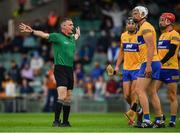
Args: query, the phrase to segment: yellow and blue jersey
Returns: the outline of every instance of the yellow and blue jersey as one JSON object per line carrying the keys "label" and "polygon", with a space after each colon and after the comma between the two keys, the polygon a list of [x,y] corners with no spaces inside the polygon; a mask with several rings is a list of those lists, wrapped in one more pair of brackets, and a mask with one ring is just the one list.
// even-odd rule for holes
{"label": "yellow and blue jersey", "polygon": [[174,30],[167,32],[162,33],[159,39],[158,44],[158,54],[161,60],[163,59],[168,52],[169,50],[170,45],[172,44],[177,46],[175,53],[169,60],[162,65],[162,68],[160,72],[160,78],[159,80],[163,81],[165,83],[169,83],[178,82],[179,80],[179,76],[178,57],[178,53],[180,45],[180,38],[179,33]]}
{"label": "yellow and blue jersey", "polygon": [[159,61],[159,58],[157,53],[156,38],[156,32],[153,26],[148,22],[144,22],[140,27],[137,33],[137,39],[139,43],[140,55],[141,61],[143,62],[147,62],[147,53],[148,49],[147,45],[144,40],[145,35],[146,36],[148,36],[152,35],[153,37],[154,46],[155,48],[153,57],[152,61]]}
{"label": "yellow and blue jersey", "polygon": [[148,50],[148,47],[146,43],[145,42],[144,38],[150,36],[154,37],[153,38],[153,41],[155,49],[154,51],[151,67],[152,67],[152,71],[151,78],[155,80],[158,80],[160,75],[161,63],[160,65],[159,57],[157,53],[156,36],[156,32],[153,26],[148,22],[144,22],[140,27],[137,33],[137,39],[139,43],[140,54],[140,58],[142,62],[138,75],[138,77],[145,78],[145,73],[147,58],[148,52],[147,54]]}
{"label": "yellow and blue jersey", "polygon": [[177,47],[175,53],[167,62],[162,65],[162,69],[179,69],[178,64],[178,53],[180,45],[180,37],[179,33],[174,30],[173,30],[169,32],[166,32],[162,33],[159,39],[158,44],[158,53],[160,60],[164,58],[164,57],[167,53],[169,50],[169,46],[172,44],[177,45]]}
{"label": "yellow and blue jersey", "polygon": [[137,40],[137,35],[135,34],[130,34],[126,31],[127,32],[122,33],[121,38],[121,48],[123,48],[124,56],[124,60],[123,69],[126,70],[135,70],[139,69],[141,62],[140,58],[139,53],[140,52]]}

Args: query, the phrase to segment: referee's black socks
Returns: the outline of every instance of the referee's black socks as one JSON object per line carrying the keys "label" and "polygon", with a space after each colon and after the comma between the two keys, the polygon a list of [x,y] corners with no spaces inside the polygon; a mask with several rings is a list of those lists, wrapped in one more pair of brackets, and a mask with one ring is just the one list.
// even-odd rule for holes
{"label": "referee's black socks", "polygon": [[70,105],[63,105],[63,123],[67,123],[68,121],[70,110]]}
{"label": "referee's black socks", "polygon": [[55,121],[58,121],[59,123],[60,114],[62,109],[63,103],[62,105],[61,101],[58,100],[56,103],[55,110]]}

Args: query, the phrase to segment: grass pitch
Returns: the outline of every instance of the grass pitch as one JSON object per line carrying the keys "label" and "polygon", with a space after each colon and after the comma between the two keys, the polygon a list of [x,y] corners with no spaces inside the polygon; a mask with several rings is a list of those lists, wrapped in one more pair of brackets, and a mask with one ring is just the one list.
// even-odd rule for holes
{"label": "grass pitch", "polygon": [[[150,129],[140,129],[128,126],[126,118],[124,117],[122,113],[72,113],[70,117],[70,121],[72,125],[72,127],[64,128],[60,128],[62,127],[56,128],[52,127],[52,123],[54,115],[51,113],[17,113],[7,114],[1,113],[0,116],[0,132],[180,132],[180,116],[177,117],[177,119],[176,128],[166,128],[156,129],[158,128]],[[169,120],[170,119],[167,119],[167,124]]]}

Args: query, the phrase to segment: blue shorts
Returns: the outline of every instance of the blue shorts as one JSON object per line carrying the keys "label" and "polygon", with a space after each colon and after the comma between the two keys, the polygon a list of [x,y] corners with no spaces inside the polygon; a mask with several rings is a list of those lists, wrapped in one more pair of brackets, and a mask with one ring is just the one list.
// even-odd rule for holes
{"label": "blue shorts", "polygon": [[160,74],[160,79],[159,80],[165,83],[169,83],[178,82],[179,80],[179,71],[176,69],[161,69]]}
{"label": "blue shorts", "polygon": [[123,81],[130,81],[138,79],[137,78],[137,74],[138,76],[139,69],[137,70],[123,70],[122,73],[123,77],[122,75],[123,79]]}
{"label": "blue shorts", "polygon": [[[159,79],[160,75],[161,65],[160,61],[153,61],[151,65],[152,69],[152,73],[151,78],[157,80]],[[138,77],[145,78],[145,74],[146,62],[142,63],[142,64],[139,71],[138,76]]]}

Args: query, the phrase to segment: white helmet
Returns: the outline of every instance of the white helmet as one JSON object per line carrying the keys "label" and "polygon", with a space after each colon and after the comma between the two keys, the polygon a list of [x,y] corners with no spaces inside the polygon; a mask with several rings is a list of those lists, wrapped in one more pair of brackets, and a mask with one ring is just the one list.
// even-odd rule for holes
{"label": "white helmet", "polygon": [[[132,10],[138,10],[140,14],[141,18],[145,18],[148,14],[148,9],[146,7],[142,6],[137,6]],[[143,13],[143,14],[142,15],[142,13]]]}

